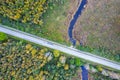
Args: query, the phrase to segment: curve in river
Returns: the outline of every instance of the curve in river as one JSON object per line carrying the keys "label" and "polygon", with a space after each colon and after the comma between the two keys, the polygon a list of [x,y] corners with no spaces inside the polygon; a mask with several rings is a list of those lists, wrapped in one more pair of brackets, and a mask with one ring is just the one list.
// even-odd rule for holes
{"label": "curve in river", "polygon": [[68,31],[68,33],[71,43],[72,41],[73,46],[77,45],[76,44],[76,40],[73,38],[72,33],[74,26],[78,18],[81,14],[83,9],[85,8],[83,7],[87,4],[87,0],[82,0],[80,5],[79,5],[78,9],[75,14],[73,18],[70,23]]}

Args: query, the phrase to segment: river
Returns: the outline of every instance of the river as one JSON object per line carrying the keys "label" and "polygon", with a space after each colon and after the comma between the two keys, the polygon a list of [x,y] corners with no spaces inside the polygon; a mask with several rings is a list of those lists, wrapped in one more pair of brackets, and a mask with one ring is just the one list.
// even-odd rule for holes
{"label": "river", "polygon": [[68,33],[70,40],[74,47],[76,45],[76,41],[73,37],[72,31],[73,33],[74,26],[77,20],[81,14],[84,9],[85,5],[87,4],[87,0],[82,0],[73,18],[70,22],[69,28],[68,29]]}

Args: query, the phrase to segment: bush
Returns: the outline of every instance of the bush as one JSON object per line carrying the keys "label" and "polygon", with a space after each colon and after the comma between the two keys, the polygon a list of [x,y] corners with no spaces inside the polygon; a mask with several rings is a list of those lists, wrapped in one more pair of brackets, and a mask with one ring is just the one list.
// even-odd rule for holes
{"label": "bush", "polygon": [[47,8],[47,3],[46,5],[47,1],[45,0],[1,0],[0,3],[0,14],[1,14],[5,17],[7,17],[13,20],[22,22],[24,23],[28,22],[37,24],[41,25],[43,23],[41,19],[42,18],[40,18],[43,13]]}
{"label": "bush", "polygon": [[82,64],[81,60],[79,58],[75,58],[75,65],[77,66],[81,66]]}
{"label": "bush", "polygon": [[1,32],[0,33],[0,41],[4,41],[8,39],[8,36],[5,34]]}

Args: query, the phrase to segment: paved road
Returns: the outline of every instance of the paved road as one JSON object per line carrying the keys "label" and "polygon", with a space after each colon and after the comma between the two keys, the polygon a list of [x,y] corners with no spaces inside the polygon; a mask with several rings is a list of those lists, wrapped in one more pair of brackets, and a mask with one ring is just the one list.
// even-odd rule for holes
{"label": "paved road", "polygon": [[50,41],[36,36],[34,35],[29,34],[15,29],[7,27],[7,26],[0,25],[0,31],[13,36],[21,38],[34,43],[48,47],[54,49],[59,50],[65,53],[76,56],[80,58],[84,58],[83,59],[91,61],[96,63],[101,64],[108,67],[118,70],[120,70],[120,63],[114,62],[110,60],[104,58],[91,54],[87,52],[82,51],[72,48],[59,44],[55,42]]}

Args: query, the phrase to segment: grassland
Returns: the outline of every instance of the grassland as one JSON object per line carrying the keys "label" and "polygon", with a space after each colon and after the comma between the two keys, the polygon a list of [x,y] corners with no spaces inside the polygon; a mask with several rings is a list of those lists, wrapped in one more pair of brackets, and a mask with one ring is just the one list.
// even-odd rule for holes
{"label": "grassland", "polygon": [[68,45],[69,43],[68,39],[67,38],[67,27],[64,23],[67,17],[66,18],[67,10],[69,7],[70,1],[68,0],[64,0],[66,1],[62,0],[58,1],[54,0],[50,0],[49,5],[48,3],[48,8],[44,14],[43,14],[41,18],[43,21],[44,22],[43,25],[38,25],[30,23],[23,23],[19,21],[17,21],[10,19],[7,17],[3,17],[3,15],[0,15],[0,23],[1,23],[8,26],[24,31],[29,33],[34,34],[47,39],[57,42]]}
{"label": "grassland", "polygon": [[[88,3],[85,9],[82,13],[82,14],[79,18],[76,25],[73,34],[74,32],[74,38],[76,38],[76,40],[84,46],[87,46],[87,48],[91,49],[91,53],[93,49],[95,52],[92,53],[96,53],[98,55],[103,56],[112,60],[116,60],[120,62],[120,14],[119,16],[120,12],[120,1],[118,0],[112,1],[114,0],[106,0],[102,1],[96,0],[88,0]],[[98,50],[95,50],[96,49]]]}

